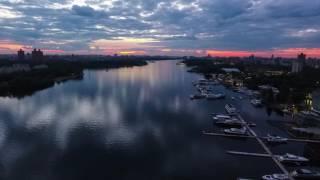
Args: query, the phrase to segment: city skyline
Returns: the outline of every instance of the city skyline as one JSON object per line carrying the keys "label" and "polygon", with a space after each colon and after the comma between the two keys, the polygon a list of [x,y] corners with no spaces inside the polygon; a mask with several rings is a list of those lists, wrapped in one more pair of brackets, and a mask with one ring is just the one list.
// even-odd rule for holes
{"label": "city skyline", "polygon": [[0,54],[15,54],[20,48],[30,52],[35,48],[41,48],[47,54],[94,54],[111,55],[116,53],[122,55],[163,55],[182,56],[186,55],[203,56],[209,54],[213,56],[248,56],[252,54],[269,58],[272,54],[283,57],[296,57],[301,51],[310,57],[320,57],[320,25],[318,21],[320,1],[310,1],[306,2],[297,0],[232,0],[228,1],[216,0],[177,0],[173,1],[165,0],[158,1],[148,0],[135,0],[127,2],[116,0],[105,1],[99,0],[59,0],[38,2],[33,0],[28,1],[20,0],[0,1]]}

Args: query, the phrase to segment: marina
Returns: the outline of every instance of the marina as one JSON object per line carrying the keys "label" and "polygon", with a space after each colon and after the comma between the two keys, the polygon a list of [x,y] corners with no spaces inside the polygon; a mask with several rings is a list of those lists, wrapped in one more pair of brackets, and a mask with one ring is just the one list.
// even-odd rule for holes
{"label": "marina", "polygon": [[[287,153],[283,155],[275,155],[271,150],[266,143],[271,144],[285,144],[290,142],[311,143],[320,143],[320,140],[304,139],[299,139],[285,138],[280,136],[267,134],[267,136],[263,137],[257,135],[257,133],[250,127],[254,127],[257,125],[254,123],[249,123],[245,121],[241,115],[239,110],[232,104],[225,104],[225,110],[228,114],[211,113],[212,118],[216,126],[229,126],[240,127],[238,128],[227,128],[222,130],[223,133],[219,133],[204,131],[202,133],[209,136],[217,136],[231,138],[245,138],[256,139],[266,153],[259,153],[228,150],[227,153],[232,155],[247,156],[258,157],[271,158],[274,162],[279,168],[282,172],[282,174],[268,175],[263,176],[262,179],[288,179],[293,180],[294,178],[292,174],[286,168],[283,164],[292,163],[305,163],[309,161],[307,158]],[[249,102],[255,107],[262,107],[262,101],[258,99],[253,99]],[[235,100],[233,95],[230,100]]]}
{"label": "marina", "polygon": [[[297,173],[289,173],[285,167],[282,163],[305,163],[310,161],[307,158],[287,153],[283,155],[275,155],[262,140],[263,138],[268,142],[278,142],[276,143],[283,142],[292,141],[299,142],[320,143],[320,141],[312,140],[304,139],[306,140],[300,139],[291,139],[268,135],[267,137],[258,137],[256,133],[250,127],[241,116],[239,113],[238,117],[243,123],[244,128],[240,129],[233,128],[229,129],[225,129],[224,132],[227,134],[213,133],[203,131],[203,135],[216,136],[238,138],[253,138],[257,140],[267,153],[266,154],[258,153],[247,152],[235,151],[226,151],[228,154],[244,156],[262,157],[267,158],[272,158],[273,160],[283,172],[283,174],[270,175],[266,175],[261,178],[264,179],[282,179],[280,178],[294,180],[294,174],[297,178]],[[249,133],[249,136],[243,134],[247,134],[247,128]],[[223,116],[226,118],[231,118],[227,116]]]}

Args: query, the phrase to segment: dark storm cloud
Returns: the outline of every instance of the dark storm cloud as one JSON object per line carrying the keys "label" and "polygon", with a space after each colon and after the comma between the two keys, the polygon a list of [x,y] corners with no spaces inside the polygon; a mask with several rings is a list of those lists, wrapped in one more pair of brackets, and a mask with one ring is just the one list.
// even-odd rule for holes
{"label": "dark storm cloud", "polygon": [[319,48],[320,26],[319,20],[320,14],[320,0],[305,1],[299,0],[132,0],[128,1],[114,0],[105,1],[101,0],[44,0],[40,2],[35,0],[9,0],[0,2],[0,40],[10,40],[24,44],[33,45],[45,45],[53,49],[82,50],[88,50],[91,43],[101,39],[112,40],[120,37],[133,38],[150,38],[158,40],[148,45],[179,49],[222,49],[245,50],[266,50],[276,48],[305,47]]}

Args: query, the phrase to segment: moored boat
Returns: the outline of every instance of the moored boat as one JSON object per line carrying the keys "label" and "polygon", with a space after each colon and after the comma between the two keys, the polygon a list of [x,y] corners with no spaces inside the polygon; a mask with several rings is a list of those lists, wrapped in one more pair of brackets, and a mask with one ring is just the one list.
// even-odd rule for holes
{"label": "moored boat", "polygon": [[190,99],[193,99],[191,100],[196,99],[202,99],[206,97],[206,95],[204,94],[192,94],[194,95],[190,95]]}
{"label": "moored boat", "polygon": [[206,98],[209,100],[221,99],[225,98],[225,94],[224,93],[220,93],[214,94],[215,93],[211,94],[207,94]]}
{"label": "moored boat", "polygon": [[304,163],[309,162],[309,159],[308,159],[304,157],[291,154],[287,153],[283,155],[281,155],[277,157],[280,162],[285,163]]}
{"label": "moored boat", "polygon": [[266,141],[269,143],[287,143],[288,139],[289,138],[279,137],[281,136],[272,135],[268,134],[266,138],[265,136]]}
{"label": "moored boat", "polygon": [[229,119],[232,117],[230,115],[222,114],[212,114],[212,118],[215,120],[224,119]]}
{"label": "moored boat", "polygon": [[253,106],[257,107],[261,107],[262,105],[262,101],[258,99],[253,99],[250,101]]}
{"label": "moored boat", "polygon": [[247,135],[247,129],[245,128],[240,128],[242,129],[236,128],[232,128],[230,129],[226,129],[225,128],[224,133],[234,135]]}
{"label": "moored boat", "polygon": [[320,172],[313,171],[308,169],[296,169],[298,170],[294,170],[291,174],[291,176],[295,178],[296,179],[320,179]]}
{"label": "moored boat", "polygon": [[288,180],[289,179],[288,175],[284,174],[272,174],[270,175],[266,175],[262,176],[262,179],[265,180]]}
{"label": "moored boat", "polygon": [[243,121],[242,123],[239,119],[235,118],[230,118],[232,119],[221,119],[216,121],[215,124],[219,125],[232,126],[238,126],[242,127],[243,125]]}

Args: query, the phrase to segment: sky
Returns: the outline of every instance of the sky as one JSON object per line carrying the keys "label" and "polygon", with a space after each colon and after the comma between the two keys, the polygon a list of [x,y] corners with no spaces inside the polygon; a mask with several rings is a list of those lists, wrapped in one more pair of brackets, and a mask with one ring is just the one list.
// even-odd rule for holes
{"label": "sky", "polygon": [[252,54],[259,56],[272,56],[295,57],[299,52],[304,52],[310,57],[320,57],[320,0],[0,0],[0,54],[14,53],[21,48],[29,52],[33,48],[41,48],[48,54],[92,54],[151,55],[188,55],[203,56],[209,54],[213,56],[248,56]]}

